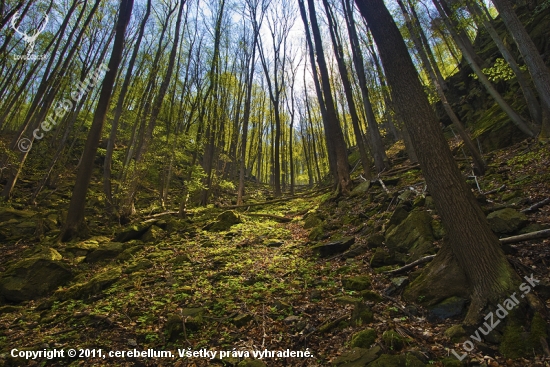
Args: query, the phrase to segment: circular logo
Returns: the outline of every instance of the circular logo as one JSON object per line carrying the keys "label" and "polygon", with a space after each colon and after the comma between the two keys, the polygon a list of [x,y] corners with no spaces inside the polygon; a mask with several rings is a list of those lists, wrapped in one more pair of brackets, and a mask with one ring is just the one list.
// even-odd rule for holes
{"label": "circular logo", "polygon": [[23,138],[18,141],[17,145],[20,151],[24,153],[28,152],[31,148],[32,146],[32,142],[30,139],[26,138]]}

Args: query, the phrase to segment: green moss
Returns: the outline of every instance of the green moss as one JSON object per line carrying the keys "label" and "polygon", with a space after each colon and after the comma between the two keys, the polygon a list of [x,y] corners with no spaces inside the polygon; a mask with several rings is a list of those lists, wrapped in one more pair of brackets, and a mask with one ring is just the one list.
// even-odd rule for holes
{"label": "green moss", "polygon": [[377,334],[375,330],[370,328],[361,331],[355,334],[352,338],[351,343],[351,347],[356,347],[367,348],[374,343],[377,337]]}
{"label": "green moss", "polygon": [[370,367],[423,367],[426,365],[415,356],[411,354],[403,355],[391,355],[385,354],[373,362],[367,365]]}
{"label": "green moss", "polygon": [[542,338],[546,339],[548,335],[547,334],[547,324],[543,317],[537,312],[534,316],[531,323],[530,333],[529,337],[527,341],[527,347],[528,351],[534,350],[539,352],[542,350],[541,345],[540,339]]}
{"label": "green moss", "polygon": [[502,340],[502,342],[500,345],[499,350],[502,355],[507,358],[515,359],[523,357],[526,355],[526,345],[524,337],[522,335],[523,330],[518,326],[512,325],[508,325],[505,329]]}
{"label": "green moss", "polygon": [[342,281],[343,286],[346,290],[350,290],[359,291],[364,290],[370,287],[371,283],[371,281],[370,277],[365,275],[366,276],[359,276],[347,278]]}

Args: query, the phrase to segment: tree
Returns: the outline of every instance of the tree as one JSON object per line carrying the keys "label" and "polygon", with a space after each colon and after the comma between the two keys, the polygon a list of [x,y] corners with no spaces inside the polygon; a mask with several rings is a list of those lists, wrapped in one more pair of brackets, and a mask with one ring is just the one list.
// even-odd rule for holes
{"label": "tree", "polygon": [[[338,120],[332,95],[329,73],[324,54],[320,29],[318,24],[314,2],[313,0],[308,0],[308,6],[309,14],[314,41],[317,60],[321,77],[321,81],[327,116],[328,126],[328,131],[329,139],[333,140],[333,144],[336,157],[337,183],[340,191],[345,194],[349,192],[350,188],[350,184],[349,165],[347,157],[347,151],[341,127]],[[299,0],[299,4],[303,5],[303,0]]]}
{"label": "tree", "polygon": [[66,220],[60,235],[61,241],[66,241],[88,231],[87,230],[84,221],[84,212],[88,187],[92,176],[93,163],[95,158],[107,112],[110,104],[111,96],[115,80],[122,57],[126,29],[131,16],[134,0],[122,0],[120,6],[116,26],[116,33],[107,72],[103,81],[98,103],[90,129],[77,175],[75,187],[72,195]]}
{"label": "tree", "polygon": [[445,293],[457,289],[448,285],[458,280],[449,278],[449,274],[462,274],[468,283],[468,292],[471,298],[471,303],[465,320],[465,324],[476,324],[480,319],[482,310],[489,304],[497,304],[501,298],[511,293],[520,280],[509,264],[501,248],[497,238],[491,230],[481,209],[458,169],[432,109],[424,92],[418,75],[399,30],[382,0],[356,0],[359,10],[367,22],[377,45],[394,101],[408,130],[427,184],[438,212],[447,231],[447,240],[432,263],[425,270],[422,276],[413,283],[409,295],[420,288],[433,298],[429,300],[436,303]]}
{"label": "tree", "polygon": [[546,115],[543,119],[544,130],[547,138],[550,134],[550,123],[548,114],[550,114],[550,72],[545,64],[534,43],[522,24],[515,12],[512,6],[508,0],[494,0],[493,2],[499,13],[503,21],[518,47],[519,50],[528,69],[541,101],[543,107],[543,111]]}

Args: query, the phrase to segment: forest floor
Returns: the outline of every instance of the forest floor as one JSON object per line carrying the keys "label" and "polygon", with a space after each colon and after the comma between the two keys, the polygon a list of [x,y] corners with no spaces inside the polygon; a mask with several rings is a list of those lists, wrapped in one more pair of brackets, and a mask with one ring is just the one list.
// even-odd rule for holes
{"label": "forest floor", "polygon": [[[371,266],[374,238],[384,233],[400,201],[425,204],[424,182],[418,168],[410,168],[407,162],[397,160],[391,172],[380,176],[385,185],[374,185],[350,198],[333,198],[327,190],[266,205],[232,209],[240,223],[225,226],[230,213],[215,220],[227,208],[192,208],[184,220],[173,214],[153,217],[146,212],[131,226],[114,226],[103,223],[93,227],[91,239],[64,244],[55,241],[58,230],[54,224],[40,233],[32,232],[16,240],[8,237],[2,241],[0,272],[8,272],[26,259],[39,257],[63,262],[75,278],[43,297],[0,306],[0,365],[40,365],[203,366],[216,365],[235,366],[253,351],[309,351],[310,358],[265,357],[261,360],[268,366],[363,366],[367,364],[352,355],[353,336],[364,329],[372,329],[372,351],[380,354],[413,356],[414,361],[389,362],[375,366],[419,365],[448,366],[550,366],[549,359],[542,354],[518,359],[505,358],[494,343],[477,346],[460,364],[451,352],[463,353],[459,343],[452,343],[444,331],[462,321],[463,314],[443,320],[432,317],[427,309],[401,301],[399,296],[406,279],[385,274]],[[492,153],[488,175],[469,181],[485,208],[506,207],[523,209],[550,196],[549,146],[525,142],[510,148]],[[533,274],[542,282],[534,291],[550,307],[549,286],[550,240],[540,239],[513,244],[514,254],[509,256],[521,276]],[[10,356],[12,348],[23,350],[65,349],[64,358],[27,360]],[[172,352],[173,358],[112,358],[105,354],[111,351],[149,350]],[[529,224],[541,229],[550,226],[550,205],[528,214]],[[328,255],[315,246],[339,241],[353,244],[350,251]],[[17,210],[58,223],[51,208],[21,208]],[[217,351],[216,357],[180,357],[179,352],[202,350]],[[67,357],[68,348],[89,350],[74,358]],[[50,197],[53,202],[68,197],[60,189]],[[238,366],[262,366],[248,360]],[[277,217],[286,217],[288,222],[280,224]],[[219,358],[221,350],[228,352],[226,358]],[[259,213],[274,216],[270,218],[254,215]],[[312,228],[303,229],[309,219]],[[442,239],[435,239],[436,249]]]}

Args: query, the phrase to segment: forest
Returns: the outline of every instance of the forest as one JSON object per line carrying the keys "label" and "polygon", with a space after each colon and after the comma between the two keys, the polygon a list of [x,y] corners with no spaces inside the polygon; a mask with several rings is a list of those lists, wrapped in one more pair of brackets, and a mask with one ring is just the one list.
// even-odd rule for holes
{"label": "forest", "polygon": [[366,367],[550,366],[550,312],[550,0],[0,0],[0,366],[225,366],[229,367],[304,366]]}

